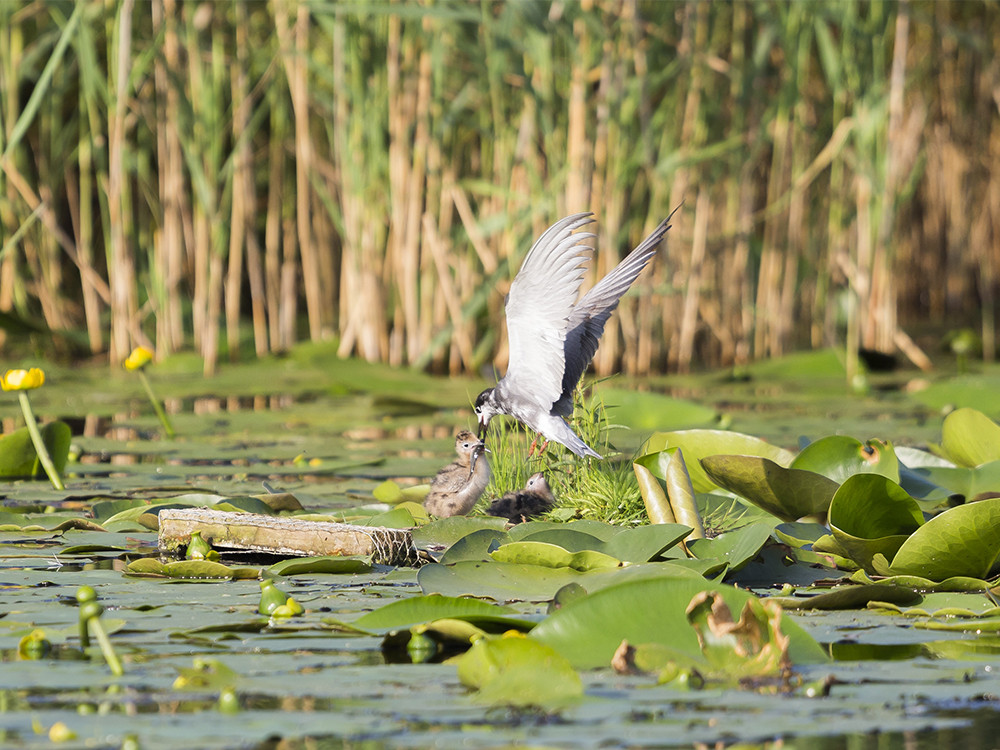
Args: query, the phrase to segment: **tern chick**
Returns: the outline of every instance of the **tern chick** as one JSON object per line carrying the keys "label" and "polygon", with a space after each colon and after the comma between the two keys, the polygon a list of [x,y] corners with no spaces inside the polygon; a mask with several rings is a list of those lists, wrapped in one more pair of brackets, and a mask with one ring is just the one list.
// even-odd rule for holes
{"label": "tern chick", "polygon": [[485,444],[468,430],[462,430],[456,437],[455,448],[458,458],[438,472],[432,481],[431,488],[424,501],[424,507],[432,514],[439,517],[447,517],[467,514],[473,507],[484,491],[490,480],[491,470],[485,454]]}
{"label": "tern chick", "polygon": [[493,501],[486,511],[488,515],[507,518],[511,523],[518,523],[551,510],[555,502],[555,498],[542,473],[536,473],[530,477],[523,490],[508,493]]}
{"label": "tern chick", "polygon": [[573,231],[593,221],[589,212],[569,216],[553,224],[532,246],[511,286],[506,305],[509,346],[508,370],[495,387],[484,390],[476,399],[475,408],[481,438],[493,416],[504,414],[511,416],[546,438],[564,445],[577,455],[602,458],[569,427],[564,418],[572,414],[572,393],[594,355],[606,323],[621,298],[654,255],[669,226],[670,215],[637,247],[578,301],[586,263],[593,251],[587,241],[595,238],[595,234]]}

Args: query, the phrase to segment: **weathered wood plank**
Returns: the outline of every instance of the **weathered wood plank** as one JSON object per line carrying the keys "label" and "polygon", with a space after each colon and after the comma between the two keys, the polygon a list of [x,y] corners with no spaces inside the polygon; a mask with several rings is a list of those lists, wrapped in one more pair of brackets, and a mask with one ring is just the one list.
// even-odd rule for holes
{"label": "weathered wood plank", "polygon": [[159,513],[159,547],[161,551],[172,552],[187,544],[193,531],[200,531],[203,538],[217,548],[239,549],[294,556],[371,555],[375,563],[393,565],[419,565],[419,557],[409,530],[372,527],[280,517],[219,511],[201,508],[165,509]]}

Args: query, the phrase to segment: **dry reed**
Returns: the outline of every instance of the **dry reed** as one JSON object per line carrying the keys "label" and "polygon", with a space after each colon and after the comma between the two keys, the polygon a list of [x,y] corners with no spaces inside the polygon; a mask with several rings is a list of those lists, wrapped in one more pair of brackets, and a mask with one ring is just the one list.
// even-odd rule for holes
{"label": "dry reed", "polygon": [[990,3],[846,2],[833,4],[595,1],[500,3],[443,2],[368,4],[351,0],[195,3],[173,0],[82,0],[78,3],[0,3],[0,313],[79,335],[80,346],[118,361],[137,343],[151,341],[162,355],[193,345],[211,374],[219,357],[238,358],[244,342],[259,356],[287,349],[302,339],[337,338],[339,353],[445,372],[474,370],[506,359],[497,327],[508,282],[534,237],[559,216],[584,209],[596,212],[600,250],[593,275],[605,272],[673,207],[684,200],[665,250],[610,324],[594,369],[640,373],[734,364],[827,343],[845,347],[852,376],[860,349],[899,350],[924,368],[927,320],[980,327],[985,358],[994,358],[1000,241],[1000,7]]}

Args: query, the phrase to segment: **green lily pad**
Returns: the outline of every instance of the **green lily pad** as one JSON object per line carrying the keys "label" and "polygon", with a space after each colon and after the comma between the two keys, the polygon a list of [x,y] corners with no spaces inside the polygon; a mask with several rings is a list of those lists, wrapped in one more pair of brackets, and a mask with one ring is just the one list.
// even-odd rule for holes
{"label": "green lily pad", "polygon": [[372,569],[372,560],[370,556],[323,556],[318,557],[292,558],[279,562],[267,568],[266,574],[273,576],[286,576],[316,574],[353,574],[367,572]]}
{"label": "green lily pad", "polygon": [[839,484],[856,473],[877,473],[899,483],[899,464],[891,443],[871,440],[864,444],[854,438],[838,435],[831,435],[818,440],[805,447],[793,461],[789,468],[810,471],[824,476]]}
{"label": "green lily pad", "polygon": [[784,468],[768,458],[742,455],[717,455],[704,458],[701,463],[707,475],[720,486],[733,492],[785,521],[794,521],[802,517],[826,512],[839,486],[836,482],[818,473],[794,468]]}
{"label": "green lily pad", "polygon": [[865,608],[871,601],[888,602],[899,604],[912,604],[921,600],[921,595],[909,587],[888,585],[869,584],[865,585],[842,585],[815,595],[803,597],[771,597],[787,609],[812,609],[823,610],[854,609]]}
{"label": "green lily pad", "polygon": [[767,458],[781,466],[788,466],[794,458],[794,454],[750,435],[720,430],[695,429],[681,431],[654,433],[644,445],[636,461],[650,470],[660,479],[665,479],[670,455],[668,449],[681,448],[695,493],[703,493],[716,489],[717,485],[707,475],[699,462],[704,458],[720,454],[754,456]]}
{"label": "green lily pad", "polygon": [[994,567],[1000,554],[1000,498],[993,498],[973,503],[968,503],[945,511],[921,526],[900,548],[891,562],[890,573],[897,575],[916,575],[938,581],[953,577],[985,578]]}
{"label": "green lily pad", "polygon": [[983,579],[964,576],[955,576],[939,581],[934,581],[928,578],[912,575],[898,575],[882,577],[873,580],[865,571],[860,570],[851,574],[850,580],[861,583],[874,583],[882,585],[909,587],[922,592],[975,592],[980,593],[988,590],[997,585],[998,581],[989,582]]}
{"label": "green lily pad", "polygon": [[703,575],[717,569],[721,565],[717,561],[679,560],[631,565],[624,568],[601,569],[585,572],[566,567],[552,568],[536,565],[494,562],[486,563],[474,561],[459,562],[453,565],[432,564],[423,566],[418,573],[417,580],[425,594],[438,593],[449,596],[467,596],[486,597],[499,601],[516,601],[543,602],[552,600],[560,589],[570,584],[577,584],[590,591],[637,578],[664,577],[684,577],[701,579]]}
{"label": "green lily pad", "polygon": [[[0,477],[27,477],[44,478],[46,474],[38,457],[28,429],[24,427],[7,434],[0,436]],[[40,426],[39,430],[44,444],[57,471],[61,475],[65,469],[71,441],[71,429],[65,422],[55,421]]]}
{"label": "green lily pad", "polygon": [[601,551],[612,557],[625,562],[641,563],[650,561],[676,545],[690,533],[690,527],[682,524],[651,524],[624,530],[605,542]]}
{"label": "green lily pad", "polygon": [[701,560],[715,560],[727,562],[730,571],[738,571],[757,555],[770,537],[774,527],[774,523],[758,522],[734,531],[727,532],[713,539],[701,539],[689,541],[687,547],[695,557]]}
{"label": "green lily pad", "polygon": [[918,504],[895,482],[878,474],[857,474],[848,478],[837,491],[830,506],[829,521],[832,534],[841,549],[838,553],[850,558],[870,572],[874,570],[872,561],[876,555],[883,555],[887,560],[891,560],[908,536],[923,524],[923,515]]}
{"label": "green lily pad", "polygon": [[529,637],[512,636],[497,638],[482,638],[476,641],[468,651],[457,660],[458,676],[463,684],[477,690],[476,701],[490,705],[531,706],[553,709],[560,708],[581,698],[583,694],[582,680],[570,663],[555,650]]}
{"label": "green lily pad", "polygon": [[153,558],[141,558],[130,563],[126,568],[126,574],[131,575],[149,577],[159,577],[180,579],[223,580],[233,580],[235,573],[235,569],[221,563],[204,560],[187,560],[172,562],[164,564]]}
{"label": "green lily pad", "polygon": [[989,462],[1000,460],[1000,426],[980,411],[966,407],[955,410],[945,418],[942,428],[942,439],[941,448],[948,457],[959,466],[976,467]]}
{"label": "green lily pad", "polygon": [[511,608],[475,599],[450,597],[433,594],[432,595],[415,597],[391,602],[380,608],[365,614],[350,623],[353,627],[376,633],[446,618],[459,618],[471,616],[492,617],[517,614]]}
{"label": "green lily pad", "polygon": [[[696,579],[664,578],[628,582],[603,589],[569,603],[549,616],[532,631],[531,637],[555,649],[579,670],[607,666],[624,639],[633,644],[658,643],[698,659],[702,653],[696,633],[688,622],[686,610],[695,595],[703,591],[717,591],[732,612],[740,612],[753,595],[731,586]],[[785,618],[784,631],[790,640],[789,653],[792,663],[820,663],[828,660],[819,644],[796,624]]]}
{"label": "green lily pad", "polygon": [[395,529],[406,529],[414,527],[416,523],[413,512],[422,512],[425,517],[422,506],[416,505],[407,500],[391,510],[376,514],[363,521],[363,525]]}
{"label": "green lily pad", "polygon": [[380,502],[393,505],[408,501],[417,502],[423,502],[430,489],[430,485],[425,484],[407,487],[402,487],[393,480],[389,479],[374,488],[372,492],[374,498]]}
{"label": "green lily pad", "polygon": [[922,594],[918,606],[902,606],[895,602],[874,601],[869,604],[869,608],[882,608],[889,609],[907,617],[958,617],[965,618],[1000,617],[1000,609],[993,599],[982,593],[952,592],[930,592]]}
{"label": "green lily pad", "polygon": [[502,545],[491,553],[491,557],[498,562],[533,565],[551,568],[566,567],[583,572],[595,570],[621,567],[622,562],[606,554],[588,549],[577,552],[571,552],[557,545],[542,542],[522,541]]}
{"label": "green lily pad", "polygon": [[516,525],[508,531],[511,541],[521,541],[541,531],[552,530],[570,530],[588,535],[604,541],[607,541],[624,531],[623,527],[617,526],[604,522],[588,519],[572,520],[568,523],[553,521],[545,521],[539,520],[522,523]]}
{"label": "green lily pad", "polygon": [[777,525],[774,529],[775,536],[783,542],[793,547],[801,547],[812,544],[827,534],[827,528],[822,524],[811,522],[792,522]]}
{"label": "green lily pad", "polygon": [[505,532],[495,529],[480,529],[463,537],[449,547],[439,561],[443,564],[452,564],[468,560],[481,561],[489,561],[491,550],[509,541],[509,537]]}
{"label": "green lily pad", "polygon": [[670,397],[659,393],[615,388],[601,388],[599,394],[610,419],[616,424],[621,424],[641,433],[648,433],[655,430],[682,429],[710,425],[718,422],[719,414],[715,409],[696,403]]}
{"label": "green lily pad", "polygon": [[563,523],[562,528],[554,528],[544,529],[520,538],[517,542],[537,542],[555,545],[569,552],[577,552],[586,550],[601,551],[605,543],[597,537],[587,533],[568,528]]}
{"label": "green lily pad", "polygon": [[439,519],[428,523],[413,530],[412,535],[414,542],[418,547],[425,548],[431,545],[440,545],[449,547],[463,537],[475,531],[483,529],[489,529],[502,531],[506,523],[506,519],[491,517],[478,517],[454,516],[449,518]]}

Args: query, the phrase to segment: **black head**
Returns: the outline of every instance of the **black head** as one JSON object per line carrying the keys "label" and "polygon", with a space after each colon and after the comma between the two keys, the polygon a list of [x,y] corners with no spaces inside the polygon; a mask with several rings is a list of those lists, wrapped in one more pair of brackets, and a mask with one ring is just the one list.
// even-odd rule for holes
{"label": "black head", "polygon": [[496,405],[494,388],[488,388],[480,393],[476,399],[474,407],[478,422],[478,437],[482,438],[485,432],[491,418],[499,412]]}

